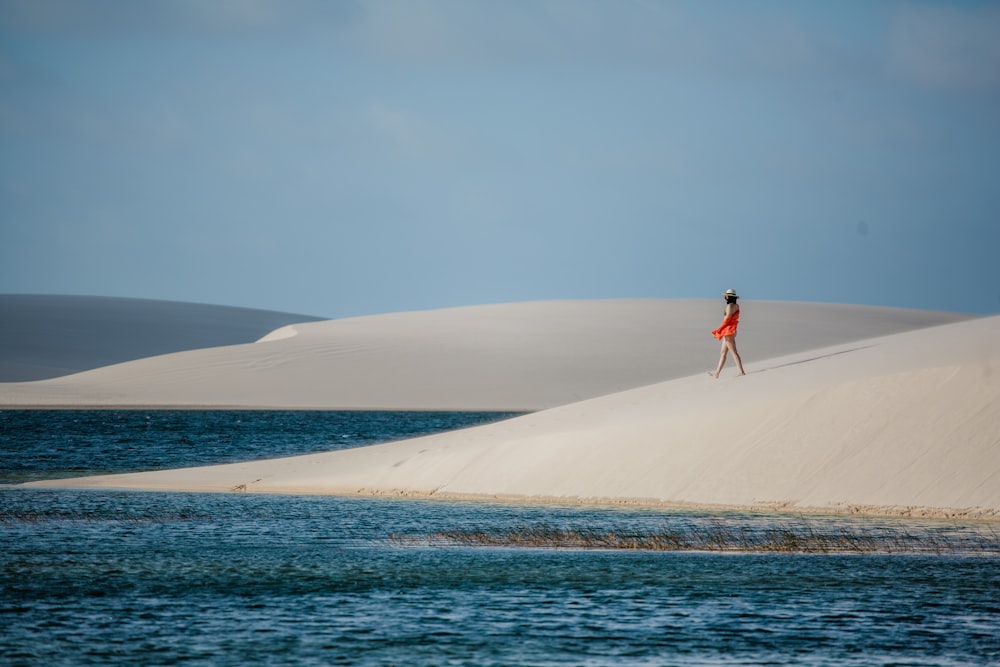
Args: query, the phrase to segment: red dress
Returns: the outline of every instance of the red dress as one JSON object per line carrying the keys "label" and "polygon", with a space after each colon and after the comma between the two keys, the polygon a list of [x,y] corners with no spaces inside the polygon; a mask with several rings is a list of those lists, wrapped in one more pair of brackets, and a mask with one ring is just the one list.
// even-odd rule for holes
{"label": "red dress", "polygon": [[711,333],[719,340],[727,336],[731,336],[736,334],[739,320],[740,311],[738,307],[733,314],[725,317],[720,326]]}

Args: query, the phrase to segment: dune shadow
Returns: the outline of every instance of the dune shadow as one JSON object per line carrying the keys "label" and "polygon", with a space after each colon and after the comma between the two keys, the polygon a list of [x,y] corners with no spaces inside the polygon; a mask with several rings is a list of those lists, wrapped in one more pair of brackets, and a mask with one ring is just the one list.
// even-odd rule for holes
{"label": "dune shadow", "polygon": [[848,349],[808,358],[776,365],[753,371],[753,373],[759,373],[786,367],[808,363],[822,359],[828,358],[845,354],[872,347],[875,345],[866,345]]}

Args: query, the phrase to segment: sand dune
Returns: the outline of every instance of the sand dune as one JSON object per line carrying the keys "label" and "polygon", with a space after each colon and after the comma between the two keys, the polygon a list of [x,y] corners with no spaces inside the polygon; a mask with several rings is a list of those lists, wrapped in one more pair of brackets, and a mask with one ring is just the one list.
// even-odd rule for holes
{"label": "sand dune", "polygon": [[[38,382],[0,383],[0,407],[28,406],[99,407],[121,406],[359,409],[538,410],[692,374],[715,367],[719,344],[707,333],[721,321],[722,301],[714,300],[637,300],[531,302],[404,313],[289,325],[265,335],[256,343],[192,350],[141,359]],[[842,305],[776,302],[746,302],[739,347],[750,371],[773,356],[967,319],[960,314]],[[134,333],[116,329],[101,346],[130,346]]]}
{"label": "sand dune", "polygon": [[252,342],[274,329],[290,323],[314,321],[320,318],[271,311],[159,300],[65,295],[24,295],[2,294],[0,298],[0,383],[41,380],[137,359],[187,350]]}
{"label": "sand dune", "polygon": [[729,507],[763,507],[786,511],[859,511],[879,513],[1000,517],[1000,319],[1000,315],[821,347],[748,362],[748,376],[713,380],[704,372],[570,404],[483,427],[359,449],[253,463],[56,481],[40,485],[292,493],[401,495],[615,503],[638,502]]}

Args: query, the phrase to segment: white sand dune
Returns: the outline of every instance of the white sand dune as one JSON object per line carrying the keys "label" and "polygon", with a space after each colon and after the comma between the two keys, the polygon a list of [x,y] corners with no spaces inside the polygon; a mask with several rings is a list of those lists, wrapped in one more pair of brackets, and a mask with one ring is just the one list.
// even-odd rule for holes
{"label": "white sand dune", "polygon": [[566,405],[482,427],[365,448],[251,463],[44,482],[37,485],[285,493],[359,494],[615,503],[637,502],[724,507],[768,508],[785,511],[836,511],[1000,518],[1000,316],[971,320],[810,349],[764,360],[747,354],[747,377],[713,380],[704,372]]}
{"label": "white sand dune", "polygon": [[[354,409],[538,410],[696,373],[715,366],[719,345],[708,333],[721,321],[722,300],[637,300],[531,302],[394,314],[290,325],[269,333],[256,343],[179,352],[98,368],[73,375],[36,382],[0,383],[0,407],[212,407]],[[842,305],[776,302],[747,302],[745,306],[739,347],[751,371],[763,358],[966,319],[960,314]],[[104,347],[128,344],[128,331],[121,331],[122,341],[107,341]]]}

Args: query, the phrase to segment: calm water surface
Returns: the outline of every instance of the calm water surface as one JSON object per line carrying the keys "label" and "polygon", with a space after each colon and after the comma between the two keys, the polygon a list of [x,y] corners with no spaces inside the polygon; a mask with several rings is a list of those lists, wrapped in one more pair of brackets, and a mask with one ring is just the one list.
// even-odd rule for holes
{"label": "calm water surface", "polygon": [[[697,512],[344,498],[27,489],[0,487],[0,664],[7,665],[612,665],[873,665],[1000,665],[1000,558],[971,552],[945,554],[841,555],[673,553],[399,545],[392,534],[427,535],[456,528],[501,531],[532,524],[617,532],[726,522],[752,527],[806,522],[867,530],[876,527],[922,534],[977,534],[982,524],[847,518],[833,519]],[[507,416],[379,413],[94,412],[0,412],[0,459],[7,482],[59,475],[169,467],[320,451],[469,425]]]}

